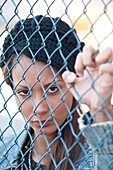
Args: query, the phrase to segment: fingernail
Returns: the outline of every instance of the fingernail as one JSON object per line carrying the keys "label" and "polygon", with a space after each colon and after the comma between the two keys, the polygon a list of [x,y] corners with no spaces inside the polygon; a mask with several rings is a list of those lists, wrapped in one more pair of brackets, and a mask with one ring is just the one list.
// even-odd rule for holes
{"label": "fingernail", "polygon": [[75,79],[75,75],[70,75],[72,74],[68,75],[67,76],[67,80],[70,81],[71,79],[71,81]]}

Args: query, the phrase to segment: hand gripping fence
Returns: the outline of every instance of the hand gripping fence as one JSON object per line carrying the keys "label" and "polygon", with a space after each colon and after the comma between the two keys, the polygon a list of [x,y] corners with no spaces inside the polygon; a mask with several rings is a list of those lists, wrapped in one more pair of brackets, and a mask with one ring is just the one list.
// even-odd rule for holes
{"label": "hand gripping fence", "polygon": [[[109,46],[112,48],[113,40],[113,18],[112,14],[113,4],[113,0],[88,0],[90,1],[82,0],[53,0],[55,1],[42,0],[38,1],[34,0],[1,0],[0,3],[0,90],[0,170],[29,170],[33,169],[40,170],[44,169],[47,170],[69,170],[73,169],[82,170],[90,169],[99,170],[113,170],[113,114],[112,101],[113,79],[112,53],[110,47],[103,51],[101,50]],[[79,69],[83,70],[84,74],[80,75]]]}

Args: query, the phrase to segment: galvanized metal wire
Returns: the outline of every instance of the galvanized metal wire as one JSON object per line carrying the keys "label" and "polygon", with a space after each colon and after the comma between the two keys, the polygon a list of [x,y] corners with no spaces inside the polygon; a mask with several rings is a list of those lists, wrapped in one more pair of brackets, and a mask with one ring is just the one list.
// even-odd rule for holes
{"label": "galvanized metal wire", "polygon": [[[60,166],[67,158],[73,170],[74,169],[78,169],[73,162],[70,158],[70,152],[78,143],[85,156],[85,162],[79,169],[84,169],[89,164],[90,160],[90,154],[89,156],[83,144],[80,140],[80,137],[89,126],[91,129],[92,133],[97,141],[96,149],[92,150],[92,155],[101,150],[103,155],[106,159],[108,164],[107,167],[108,169],[113,168],[113,161],[103,146],[103,142],[105,138],[112,134],[113,128],[110,127],[105,133],[104,136],[100,136],[95,129],[94,126],[90,126],[92,122],[93,117],[98,114],[99,111],[103,109],[111,122],[113,121],[112,117],[109,112],[105,107],[105,102],[112,96],[112,90],[104,100],[95,88],[95,82],[103,75],[100,74],[94,79],[91,75],[87,69],[86,69],[92,83],[90,87],[80,96],[77,91],[74,87],[74,82],[64,93],[57,83],[57,76],[61,73],[63,69],[69,70],[67,64],[67,60],[70,59],[70,56],[77,51],[81,52],[81,41],[84,41],[85,44],[93,45],[98,52],[102,47],[107,46],[112,46],[113,42],[113,15],[112,17],[113,1],[111,0],[98,0],[100,1],[88,0],[90,1],[82,0],[77,1],[75,0],[69,0],[71,1],[63,0],[58,1],[56,0],[51,1],[45,0],[38,1],[36,0],[1,0],[0,5],[0,53],[2,56],[0,63],[0,66],[3,62],[8,71],[8,75],[4,80],[1,74],[0,89],[0,141],[3,147],[0,150],[4,152],[4,159],[0,159],[0,163],[1,165],[6,161],[8,165],[9,169],[18,169],[24,165],[24,169],[29,169],[25,163],[25,158],[27,153],[32,149],[37,157],[38,162],[36,170],[40,168],[41,161],[49,154],[50,157],[54,165],[54,169],[59,169]],[[78,108],[81,108],[83,96],[88,93],[92,88],[95,93],[99,98],[101,102],[101,107],[95,112],[93,116],[86,116],[87,122],[85,129],[77,134],[75,132],[72,123],[73,117],[73,113],[77,110],[79,117],[83,116]],[[25,48],[29,47],[28,48],[32,56],[32,62],[25,71],[20,61],[20,56],[24,49],[19,53],[13,45],[15,39],[22,30],[27,42]],[[5,60],[5,55],[2,47],[4,40],[7,35],[9,35],[12,41],[12,43],[7,50],[13,46],[13,48],[17,56],[17,60],[16,61],[11,68],[8,68],[7,62]],[[72,32],[77,41],[77,47],[69,53],[69,55],[65,58],[61,48],[62,46],[62,40],[71,32]],[[47,90],[55,83],[61,94],[61,99],[58,105],[53,109],[47,99]],[[51,147],[59,138],[64,148],[66,153],[64,158],[60,162],[56,163],[54,158],[51,152]],[[47,122],[47,121],[52,119],[58,131],[57,136],[50,144],[46,137],[46,136],[43,132],[44,126]],[[68,112],[68,116],[65,123],[60,128],[54,117],[54,113],[63,103]],[[46,102],[51,112],[50,117],[42,125],[41,121],[37,115],[37,108],[43,101]],[[38,155],[34,147],[34,141],[42,134],[47,146],[47,152],[39,159]],[[53,27],[51,32],[44,38],[40,30],[40,23],[45,16],[49,16]],[[65,97],[70,88],[73,88],[78,100],[76,107],[71,111],[65,101]],[[41,75],[48,66],[51,70],[55,80],[51,83],[46,90],[41,82]],[[62,137],[62,133],[63,129],[68,125],[69,124],[72,134],[76,139],[72,146],[69,149]],[[24,31],[24,21],[29,18],[32,17],[37,25],[37,29],[29,38]],[[38,31],[42,42],[41,48],[37,51],[35,55],[29,46],[31,37]],[[22,161],[15,167],[13,168],[8,155],[11,149],[15,148],[15,145],[19,150]],[[40,72],[36,64],[36,60],[35,56],[43,49],[46,54],[48,59],[48,63]],[[53,56],[58,50],[64,62],[64,64],[61,69],[60,68],[56,74],[51,65],[51,60]],[[56,23],[61,19],[68,23],[71,28],[64,36],[60,38],[56,30]],[[29,122],[35,114],[40,124],[40,131],[34,139],[29,130]],[[22,112],[22,108],[24,104],[29,97],[35,109],[32,116],[27,120]],[[57,41],[57,47],[50,56],[46,47],[46,40],[54,31]],[[17,88],[22,80],[24,80],[29,91],[28,95],[21,103],[17,95]],[[43,90],[43,97],[38,104],[35,103],[32,96],[32,90],[38,82]],[[15,86],[11,76],[11,70],[18,64],[23,73],[22,78]],[[37,73],[37,81],[30,87],[26,79],[26,75],[29,70],[33,65],[36,69]],[[23,153],[22,149],[19,144],[19,140],[22,135],[24,136],[24,132],[28,134],[30,141],[30,146],[27,152]],[[18,20],[22,26],[18,33],[15,37],[12,37],[10,31]],[[7,146],[6,138],[4,137],[11,133],[15,139],[13,145]],[[8,77],[14,89],[12,90],[6,86],[6,81]],[[43,14],[43,16],[39,22],[36,19],[36,15]],[[19,103],[19,107],[14,108],[15,105],[14,100],[14,96]],[[19,120],[23,127],[16,126]],[[58,17],[55,23],[53,17]],[[112,57],[111,60],[105,62],[112,62]],[[76,35],[75,29],[78,31]],[[2,120],[5,120],[3,124]]]}

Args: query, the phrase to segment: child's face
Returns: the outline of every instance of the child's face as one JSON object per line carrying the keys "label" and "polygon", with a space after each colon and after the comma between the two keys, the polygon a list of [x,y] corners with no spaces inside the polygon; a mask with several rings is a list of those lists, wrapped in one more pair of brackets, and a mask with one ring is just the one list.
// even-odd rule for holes
{"label": "child's face", "polygon": [[[62,96],[61,90],[60,92],[59,87],[64,93],[66,90],[66,86],[60,74],[57,77],[57,85],[53,84],[47,91],[45,95],[43,90],[44,89],[46,90],[53,81],[54,76],[50,68],[51,67],[46,67],[42,73],[40,75],[38,80],[37,78],[39,74],[39,73],[36,68],[37,67],[40,72],[46,65],[46,64],[40,61],[36,61],[35,64],[30,67],[28,66],[33,63],[31,59],[22,54],[20,58],[20,62],[24,70],[24,71],[29,67],[29,68],[23,76],[23,71],[20,65],[18,63],[15,67],[12,72],[13,81],[15,85],[19,84],[16,89],[17,91],[17,95],[21,104],[22,112],[26,119],[27,121],[29,118],[29,123],[34,130],[36,135],[40,132],[41,124],[40,126],[39,119],[43,125],[45,121],[52,115],[54,119],[53,121],[52,117],[43,127],[43,133],[46,135],[56,135],[57,127],[55,123],[55,121],[56,121],[59,127],[64,123],[68,114],[67,107],[71,110],[73,99],[73,98],[70,92],[68,91],[65,95],[65,105],[60,98],[64,98]],[[29,88],[31,88],[31,93],[32,91],[31,97],[28,97]],[[19,108],[19,103],[17,98],[16,96],[16,101]],[[55,74],[58,71],[54,68]],[[43,97],[45,96],[45,100]]]}

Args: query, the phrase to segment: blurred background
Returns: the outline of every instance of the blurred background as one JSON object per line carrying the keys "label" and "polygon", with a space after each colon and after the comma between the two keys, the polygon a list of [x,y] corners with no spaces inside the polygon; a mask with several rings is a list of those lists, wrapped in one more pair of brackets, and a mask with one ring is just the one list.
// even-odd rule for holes
{"label": "blurred background", "polygon": [[[113,0],[57,0],[28,0],[0,0],[0,56],[2,53],[2,46],[5,38],[8,33],[18,20],[38,15],[44,15],[48,14],[52,17],[59,17],[70,25],[70,27],[74,26],[77,31],[77,34],[80,40],[86,42],[84,43],[88,45],[92,45],[95,49],[99,48],[101,50],[108,46],[112,47],[113,43],[113,17],[112,13],[113,9]],[[23,128],[25,121],[21,114],[22,113],[17,113],[18,111],[14,98],[12,90],[7,86],[3,80],[2,72],[0,69],[0,85],[1,83],[0,90],[0,124],[1,134],[4,130],[8,133],[15,130],[19,131]],[[7,104],[7,110],[2,112],[3,106],[7,100],[9,100],[5,107]],[[85,112],[87,109],[85,106],[84,108]],[[16,112],[17,115],[13,117]],[[9,99],[9,95],[11,98]],[[11,123],[11,128],[10,126]]]}

